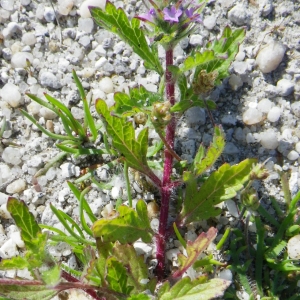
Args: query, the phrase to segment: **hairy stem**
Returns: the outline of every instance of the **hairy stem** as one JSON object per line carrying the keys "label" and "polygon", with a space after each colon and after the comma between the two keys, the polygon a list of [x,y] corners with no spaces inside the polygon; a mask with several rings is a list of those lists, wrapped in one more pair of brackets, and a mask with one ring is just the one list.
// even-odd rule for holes
{"label": "hairy stem", "polygon": [[[157,243],[157,258],[158,264],[156,270],[157,275],[159,280],[163,279],[165,272],[165,244],[167,236],[167,225],[169,208],[169,204],[171,193],[171,188],[170,188],[172,168],[173,156],[167,148],[165,147],[164,153],[165,157],[163,176],[161,191],[161,207],[159,225],[159,230],[156,243]],[[172,77],[172,73],[168,70],[168,66],[173,65],[173,47],[170,47],[166,52],[166,70],[165,74],[166,88],[166,93],[167,99],[173,106],[175,102],[175,98],[174,94],[175,90],[175,85]],[[173,150],[175,133],[176,121],[173,116],[170,122],[166,128],[166,135],[165,139],[170,148]]]}

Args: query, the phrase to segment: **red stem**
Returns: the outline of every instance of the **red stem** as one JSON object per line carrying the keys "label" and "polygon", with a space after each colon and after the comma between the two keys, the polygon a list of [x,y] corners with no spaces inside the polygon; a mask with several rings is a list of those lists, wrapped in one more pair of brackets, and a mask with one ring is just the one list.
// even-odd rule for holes
{"label": "red stem", "polygon": [[[171,188],[170,188],[172,169],[173,157],[171,153],[165,148],[164,153],[165,157],[163,177],[161,191],[161,205],[159,225],[158,235],[156,240],[157,252],[156,256],[158,263],[156,269],[156,273],[160,281],[164,278],[165,270],[165,244],[167,236],[167,225],[169,208],[169,204],[171,193]],[[168,66],[173,65],[173,47],[169,47],[171,48],[166,51],[166,71],[165,75],[166,83],[166,93],[167,99],[173,106],[175,102],[174,90],[175,92],[175,85],[172,77],[172,73],[168,70]],[[173,116],[166,129],[166,140],[171,149],[173,149],[174,145],[175,129],[176,125],[176,121]]]}

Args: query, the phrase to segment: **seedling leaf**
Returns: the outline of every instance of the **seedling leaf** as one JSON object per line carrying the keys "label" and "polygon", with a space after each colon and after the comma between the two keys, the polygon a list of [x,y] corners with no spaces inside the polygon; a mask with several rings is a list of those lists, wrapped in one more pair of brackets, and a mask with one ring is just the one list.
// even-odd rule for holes
{"label": "seedling leaf", "polygon": [[202,232],[194,242],[189,241],[188,240],[186,249],[187,253],[187,257],[182,254],[178,254],[178,259],[180,266],[178,270],[172,275],[173,278],[177,278],[183,275],[192,264],[196,261],[199,256],[209,245],[215,238],[217,233],[217,229],[212,227],[206,232],[208,233]]}
{"label": "seedling leaf", "polygon": [[229,286],[232,282],[225,280],[216,278],[212,279],[205,283],[202,283],[202,278],[191,281],[190,277],[185,277],[180,281],[175,284],[172,288],[167,291],[166,290],[167,285],[166,284],[162,286],[164,293],[159,293],[160,297],[157,299],[162,300],[195,300],[193,299],[202,300],[206,300],[215,298],[223,296],[224,292]]}
{"label": "seedling leaf", "polygon": [[92,230],[94,234],[94,237],[99,238],[101,237],[104,242],[113,242],[118,241],[123,244],[127,243],[131,243],[135,241],[140,238],[146,243],[151,241],[152,231],[150,227],[150,223],[147,214],[147,210],[146,205],[143,200],[139,200],[136,206],[136,212],[134,209],[127,207],[123,205],[119,206],[118,210],[119,214],[116,218],[112,219],[101,219],[97,221],[93,224]]}
{"label": "seedling leaf", "polygon": [[184,178],[186,182],[186,192],[183,204],[183,208],[179,216],[180,224],[181,226],[188,223],[201,220],[207,219],[211,217],[219,215],[221,211],[220,209],[214,206],[237,195],[237,192],[243,188],[243,184],[249,180],[252,166],[256,161],[255,159],[246,159],[237,165],[231,166],[227,163],[222,165],[218,170],[212,173],[208,178],[198,190],[197,180],[191,172],[184,172]]}

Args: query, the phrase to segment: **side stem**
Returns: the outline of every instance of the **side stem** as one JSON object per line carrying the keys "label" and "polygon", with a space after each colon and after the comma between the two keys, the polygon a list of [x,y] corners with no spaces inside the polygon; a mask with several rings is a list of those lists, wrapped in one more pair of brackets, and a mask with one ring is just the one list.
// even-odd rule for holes
{"label": "side stem", "polygon": [[[156,270],[157,275],[159,280],[162,280],[164,278],[165,270],[165,243],[166,241],[168,220],[169,204],[171,193],[171,189],[170,187],[172,170],[173,156],[167,148],[165,148],[164,153],[165,158],[163,176],[161,191],[161,207],[159,225],[158,235],[156,240],[157,252],[156,256],[158,263]],[[171,46],[166,52],[166,70],[165,74],[166,86],[166,93],[167,99],[173,106],[175,102],[175,84],[172,77],[172,73],[168,70],[168,66],[173,65],[173,47]],[[176,123],[174,115],[166,128],[166,136],[165,138],[167,143],[173,151]]]}

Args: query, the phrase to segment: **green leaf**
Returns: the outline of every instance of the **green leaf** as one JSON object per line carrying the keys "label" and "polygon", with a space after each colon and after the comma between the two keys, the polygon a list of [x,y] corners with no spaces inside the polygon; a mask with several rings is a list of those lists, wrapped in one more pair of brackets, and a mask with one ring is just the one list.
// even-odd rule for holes
{"label": "green leaf", "polygon": [[144,294],[139,294],[137,295],[132,295],[128,298],[126,299],[129,300],[148,300],[152,299],[148,296]]}
{"label": "green leaf", "polygon": [[23,269],[29,267],[29,263],[26,258],[18,256],[17,257],[13,257],[9,259],[2,259],[0,263],[0,268],[1,270],[18,269]]}
{"label": "green leaf", "polygon": [[186,272],[188,268],[192,266],[194,262],[198,259],[199,255],[204,251],[215,238],[217,233],[217,229],[212,227],[208,230],[208,232],[207,233],[203,232],[200,234],[194,242],[190,241],[187,242],[187,246],[186,249],[187,253],[187,257],[182,254],[178,254],[178,259],[180,266],[178,270],[172,275],[173,278],[177,278],[181,276]]}
{"label": "green leaf", "polygon": [[157,177],[148,166],[147,161],[148,135],[148,128],[144,128],[139,134],[137,138],[135,138],[135,133],[132,122],[127,121],[123,118],[112,116],[109,111],[106,104],[103,100],[98,100],[96,103],[96,109],[99,114],[103,116],[107,124],[106,125],[107,133],[112,137],[113,141],[113,145],[125,158],[128,164],[128,166],[137,170],[151,178],[156,184],[160,185],[160,181]]}
{"label": "green leaf", "polygon": [[60,278],[60,267],[57,265],[54,266],[54,267],[48,270],[42,271],[41,278],[42,278],[44,283],[48,286],[53,286],[57,284],[59,282]]}
{"label": "green leaf", "polygon": [[[148,268],[144,261],[144,256],[138,256],[133,246],[127,244],[123,245],[116,243],[113,249],[113,256],[124,266],[126,270],[127,280],[127,284],[132,287],[132,293],[137,294],[149,289],[147,282],[148,280]],[[142,281],[145,280],[145,283]]]}
{"label": "green leaf", "polygon": [[234,59],[239,50],[239,46],[243,41],[245,37],[245,32],[246,34],[245,28],[240,28],[233,31],[229,26],[226,26],[223,31],[221,38],[214,41],[213,44],[208,44],[206,48],[213,49],[216,55],[222,55],[227,54],[227,59],[223,60],[220,66],[216,67],[211,71],[216,70],[219,72],[218,79],[222,79],[228,76],[228,70],[231,63]]}
{"label": "green leaf", "polygon": [[151,106],[156,102],[163,102],[163,97],[159,93],[155,93],[147,91],[142,85],[138,88],[134,88],[130,90],[130,94],[128,95],[124,93],[119,92],[115,93],[114,97],[115,103],[111,110],[115,113],[119,115],[123,114],[123,116],[130,116],[138,112],[143,111],[143,113],[146,109],[150,110]]}
{"label": "green leaf", "polygon": [[17,283],[13,285],[9,285],[4,282],[6,281],[0,279],[0,294],[7,296],[10,300],[49,300],[53,298],[58,292],[59,291],[52,290],[48,287],[45,285],[39,284],[41,285],[24,285],[24,281],[19,281],[23,283],[23,284],[19,284]]}
{"label": "green leaf", "polygon": [[205,155],[205,149],[203,145],[200,145],[200,146],[190,169],[193,173],[195,176],[199,176],[210,168],[212,167],[212,166],[221,155],[224,149],[225,145],[225,137],[221,127],[217,126],[215,126],[213,140]]}
{"label": "green leaf", "polygon": [[36,244],[33,242],[38,238],[38,234],[41,233],[41,229],[32,214],[29,210],[24,201],[16,199],[17,198],[9,197],[7,204],[7,209],[10,213],[21,232],[21,237],[25,244],[27,249],[32,249],[32,250],[36,249]]}
{"label": "green leaf", "polygon": [[138,200],[136,207],[136,212],[134,209],[127,207],[123,205],[118,208],[119,215],[113,219],[101,219],[97,221],[93,224],[92,230],[96,239],[101,237],[104,242],[113,242],[118,241],[123,244],[135,242],[135,241],[140,238],[146,243],[151,241],[151,237],[152,231],[150,227],[150,223],[147,214],[147,207],[143,200]]}
{"label": "green leaf", "polygon": [[184,178],[186,182],[186,191],[182,210],[179,216],[180,226],[193,222],[209,218],[220,214],[221,210],[214,206],[221,202],[236,196],[237,192],[243,188],[243,184],[250,179],[250,173],[252,166],[256,161],[256,159],[246,159],[237,165],[231,166],[227,163],[222,165],[218,170],[212,173],[199,189],[198,187],[197,180],[191,172],[184,172]]}
{"label": "green leaf", "polygon": [[198,279],[191,281],[190,277],[185,277],[180,281],[175,284],[172,288],[166,291],[166,284],[162,287],[164,291],[164,294],[159,291],[160,297],[157,299],[162,300],[207,300],[223,296],[224,292],[229,286],[232,282],[225,280],[216,278],[212,279],[205,283],[202,283],[202,279]]}
{"label": "green leaf", "polygon": [[130,22],[124,11],[120,8],[118,9],[111,3],[107,1],[106,4],[105,11],[95,7],[90,9],[91,14],[97,24],[112,32],[120,37],[124,41],[131,46],[134,52],[142,58],[145,62],[144,66],[157,72],[161,75],[163,74],[163,70],[158,57],[157,52],[150,48],[145,37],[144,32],[140,27],[140,23],[138,19],[134,18]]}
{"label": "green leaf", "polygon": [[122,264],[122,263],[118,261],[115,257],[109,257],[107,261],[107,274],[106,279],[111,289],[117,292],[122,293],[126,295],[128,295],[132,289],[132,287],[127,284],[127,278],[126,269]]}

